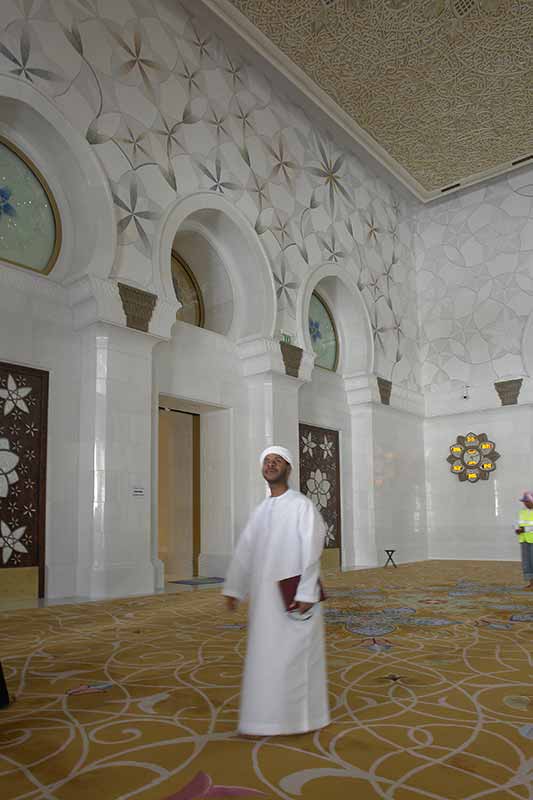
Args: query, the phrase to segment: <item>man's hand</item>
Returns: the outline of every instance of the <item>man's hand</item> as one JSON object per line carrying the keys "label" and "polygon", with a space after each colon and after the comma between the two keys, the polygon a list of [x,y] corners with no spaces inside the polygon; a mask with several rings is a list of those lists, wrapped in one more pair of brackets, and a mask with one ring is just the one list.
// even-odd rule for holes
{"label": "man's hand", "polygon": [[524,533],[524,528],[521,526],[517,528],[516,527],[515,532],[516,534],[520,534]]}
{"label": "man's hand", "polygon": [[226,610],[232,612],[236,610],[238,606],[238,599],[230,596],[225,596],[224,598],[225,602]]}
{"label": "man's hand", "polygon": [[293,602],[289,608],[289,611],[298,610],[300,614],[304,614],[310,610],[314,605],[314,603],[297,602]]}

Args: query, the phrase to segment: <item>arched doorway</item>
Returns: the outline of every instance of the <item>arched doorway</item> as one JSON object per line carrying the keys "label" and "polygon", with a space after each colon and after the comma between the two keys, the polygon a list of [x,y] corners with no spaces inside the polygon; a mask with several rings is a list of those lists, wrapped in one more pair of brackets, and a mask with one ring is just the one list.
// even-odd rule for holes
{"label": "arched doorway", "polygon": [[313,499],[326,522],[326,547],[324,561],[326,566],[353,565],[355,560],[357,516],[354,493],[352,422],[345,382],[356,375],[367,375],[371,370],[373,351],[370,325],[364,302],[346,266],[327,264],[316,270],[301,289],[298,301],[298,319],[301,343],[308,352],[314,352],[315,362],[310,382],[301,387],[299,397],[300,435],[301,490]]}
{"label": "arched doorway", "polygon": [[[254,230],[242,214],[224,199],[208,193],[198,193],[177,203],[168,213],[162,225],[158,257],[163,292],[177,292],[180,307],[170,341],[158,345],[154,352],[154,457],[152,467],[155,498],[162,482],[158,476],[165,467],[161,457],[174,462],[175,473],[169,484],[181,487],[174,495],[183,497],[183,487],[192,485],[184,471],[191,470],[197,474],[197,487],[189,491],[188,520],[200,519],[195,546],[181,547],[182,563],[168,555],[168,541],[177,531],[162,533],[157,504],[153,511],[153,560],[167,561],[167,571],[186,576],[220,577],[224,575],[238,532],[244,524],[250,508],[247,492],[249,481],[248,453],[241,452],[240,444],[248,439],[249,413],[248,391],[239,355],[239,346],[254,339],[272,337],[275,319],[275,293],[268,260]],[[174,429],[169,436],[175,440],[172,457],[166,443],[161,443],[161,430]],[[183,453],[197,452],[197,462],[175,456],[182,445]],[[176,428],[188,429],[181,442]],[[167,412],[160,412],[159,407],[171,408],[173,423]],[[160,538],[167,541],[167,553],[162,552]],[[193,494],[196,498],[197,510],[191,507]],[[166,519],[177,519],[176,514],[166,514]],[[167,415],[161,426],[159,413]],[[190,539],[189,533],[180,540]]]}

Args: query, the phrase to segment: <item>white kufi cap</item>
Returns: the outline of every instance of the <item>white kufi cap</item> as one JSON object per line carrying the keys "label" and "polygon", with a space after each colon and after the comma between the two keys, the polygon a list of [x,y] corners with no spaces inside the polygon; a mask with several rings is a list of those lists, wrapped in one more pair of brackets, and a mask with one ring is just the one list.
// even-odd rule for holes
{"label": "white kufi cap", "polygon": [[279,446],[274,445],[265,449],[262,453],[260,457],[260,465],[262,468],[265,457],[270,454],[280,455],[292,468],[294,466],[293,459],[291,452],[286,448]]}

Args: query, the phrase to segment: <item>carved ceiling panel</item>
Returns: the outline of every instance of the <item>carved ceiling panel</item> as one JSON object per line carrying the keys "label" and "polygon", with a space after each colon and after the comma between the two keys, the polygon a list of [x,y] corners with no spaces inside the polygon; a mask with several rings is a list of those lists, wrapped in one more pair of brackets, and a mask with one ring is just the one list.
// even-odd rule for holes
{"label": "carved ceiling panel", "polygon": [[512,162],[533,154],[533,0],[231,0],[232,4],[390,155],[428,193],[489,171],[511,169]]}

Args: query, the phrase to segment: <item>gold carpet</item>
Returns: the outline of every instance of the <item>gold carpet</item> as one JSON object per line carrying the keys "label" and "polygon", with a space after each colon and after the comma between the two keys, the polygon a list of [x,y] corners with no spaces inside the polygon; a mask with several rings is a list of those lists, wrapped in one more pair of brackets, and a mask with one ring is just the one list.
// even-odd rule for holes
{"label": "gold carpet", "polygon": [[213,797],[256,797],[313,800],[343,799],[436,800],[533,798],[533,593],[523,592],[519,565],[478,562],[427,562],[399,567],[325,576],[330,595],[327,605],[327,639],[332,725],[315,735],[247,740],[236,736],[239,687],[246,637],[244,612],[232,616],[223,611],[218,589],[115,601],[0,613],[0,656],[15,703],[0,713],[0,797],[4,800],[121,800],[135,797],[144,800],[198,800]]}

